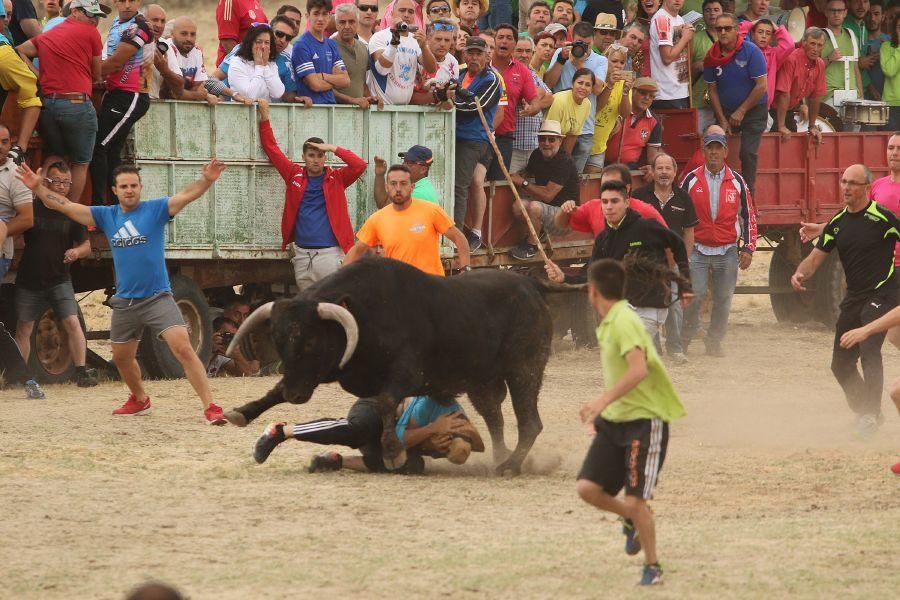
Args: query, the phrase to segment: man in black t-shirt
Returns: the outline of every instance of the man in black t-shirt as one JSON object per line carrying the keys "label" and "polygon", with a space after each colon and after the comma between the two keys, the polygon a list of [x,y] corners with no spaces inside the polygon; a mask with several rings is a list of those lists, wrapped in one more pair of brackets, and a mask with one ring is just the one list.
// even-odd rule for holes
{"label": "man in black t-shirt", "polygon": [[[563,140],[560,123],[553,120],[545,120],[541,125],[537,135],[539,146],[531,154],[524,170],[510,175],[522,198],[525,209],[538,235],[542,238],[551,233],[563,233],[554,225],[554,218],[563,203],[570,200],[580,204],[580,181],[578,171],[574,161],[568,153],[560,148]],[[509,252],[517,260],[526,260],[536,255],[538,240],[533,239],[530,233],[524,240]],[[517,209],[512,212],[516,218],[524,221],[525,215]],[[530,182],[528,178],[533,178],[534,182]]]}
{"label": "man in black t-shirt", "polygon": [[[36,202],[34,206],[34,226],[24,234],[25,246],[21,261],[17,268],[15,301],[18,320],[16,328],[16,341],[26,362],[31,352],[30,341],[35,323],[49,306],[65,330],[68,347],[76,367],[76,382],[79,387],[90,387],[98,384],[94,373],[86,369],[86,339],[80,324],[70,273],[70,264],[90,254],[90,243],[84,226],[74,222],[64,215],[46,208],[42,203]],[[67,197],[72,181],[71,172],[64,162],[56,162],[47,169],[46,184],[53,191]]]}
{"label": "man in black t-shirt", "polygon": [[[646,202],[655,208],[663,217],[670,230],[683,239],[687,255],[691,255],[694,243],[694,226],[699,222],[692,198],[681,187],[674,185],[678,170],[675,159],[669,155],[659,152],[650,164],[653,181],[648,185],[633,192],[633,197]],[[682,364],[687,362],[681,335],[683,323],[683,313],[679,302],[673,302],[669,309],[665,324],[666,332],[665,344],[667,353],[675,364]]]}
{"label": "man in black t-shirt", "polygon": [[[805,291],[804,283],[811,277],[833,249],[837,250],[846,278],[847,293],[841,304],[836,326],[831,369],[844,392],[850,408],[857,413],[857,432],[862,437],[872,437],[882,420],[881,401],[883,382],[883,369],[881,349],[885,336],[884,332],[872,336],[852,348],[843,348],[840,343],[843,334],[880,318],[896,305],[898,281],[894,269],[894,248],[900,237],[900,220],[891,212],[868,199],[873,179],[871,171],[862,164],[849,166],[842,176],[841,189],[845,207],[829,221],[812,252],[801,263],[790,281],[797,291]],[[861,361],[862,377],[857,368],[857,361]]]}

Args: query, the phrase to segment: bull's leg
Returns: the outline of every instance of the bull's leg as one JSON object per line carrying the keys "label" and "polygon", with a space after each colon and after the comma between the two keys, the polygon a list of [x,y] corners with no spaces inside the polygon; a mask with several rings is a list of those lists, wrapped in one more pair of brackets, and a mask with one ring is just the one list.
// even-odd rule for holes
{"label": "bull's leg", "polygon": [[382,453],[385,467],[391,470],[400,469],[406,462],[407,458],[404,443],[397,437],[395,428],[396,422],[396,411],[401,398],[389,393],[385,393],[378,396],[382,417],[383,426],[381,440]]}
{"label": "bull's leg", "polygon": [[537,406],[538,394],[541,386],[543,374],[541,368],[541,372],[523,371],[510,376],[507,381],[518,426],[518,438],[516,447],[512,454],[496,468],[498,474],[503,474],[507,472],[514,474],[520,474],[522,464],[537,437],[542,430],[542,425]]}
{"label": "bull's leg", "polygon": [[504,381],[500,380],[486,387],[469,391],[468,396],[474,407],[484,420],[487,426],[491,437],[494,462],[498,464],[506,460],[510,455],[510,451],[505,443],[504,432],[504,419],[501,408],[506,394],[506,386]]}
{"label": "bull's leg", "polygon": [[278,404],[285,402],[283,385],[280,380],[266,395],[259,399],[245,404],[241,407],[230,410],[225,413],[225,417],[230,423],[239,427],[244,427],[254,420],[264,412]]}

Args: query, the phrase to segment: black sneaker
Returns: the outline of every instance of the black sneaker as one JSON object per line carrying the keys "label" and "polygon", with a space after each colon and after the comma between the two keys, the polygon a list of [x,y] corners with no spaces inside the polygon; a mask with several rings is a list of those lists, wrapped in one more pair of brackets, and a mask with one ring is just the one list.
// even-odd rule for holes
{"label": "black sneaker", "polygon": [[20,165],[25,162],[27,157],[27,153],[21,147],[17,145],[13,145],[8,152],[8,156],[16,165]]}
{"label": "black sneaker", "polygon": [[509,252],[512,257],[518,260],[527,260],[533,258],[537,253],[537,246],[528,242],[524,242],[512,248]]}
{"label": "black sneaker", "polygon": [[623,533],[626,538],[624,547],[626,554],[632,556],[638,554],[641,550],[641,544],[636,529],[633,524],[629,519],[623,519]]}
{"label": "black sneaker", "polygon": [[263,432],[256,442],[254,447],[253,456],[258,465],[264,463],[275,448],[278,445],[286,439],[284,433],[283,429],[286,423],[270,423]]}
{"label": "black sneaker", "polygon": [[85,369],[76,373],[76,386],[83,388],[98,386],[98,382],[95,369]]}
{"label": "black sneaker", "polygon": [[311,462],[308,469],[310,473],[333,471],[339,471],[342,467],[342,455],[335,452],[326,452],[314,457]]}
{"label": "black sneaker", "polygon": [[481,236],[477,234],[468,229],[465,234],[469,245],[470,252],[474,252],[480,249],[483,244]]}

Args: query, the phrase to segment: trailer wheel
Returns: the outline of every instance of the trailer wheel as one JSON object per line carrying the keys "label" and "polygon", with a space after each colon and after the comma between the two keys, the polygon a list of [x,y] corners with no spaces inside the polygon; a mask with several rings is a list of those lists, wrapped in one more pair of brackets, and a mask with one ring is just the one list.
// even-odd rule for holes
{"label": "trailer wheel", "polygon": [[[209,306],[202,291],[193,280],[177,273],[171,277],[173,295],[187,326],[191,345],[204,364],[209,360],[212,346],[212,320]],[[184,377],[184,371],[180,363],[172,354],[164,341],[151,334],[150,330],[145,330],[139,345],[138,356],[144,372],[150,378],[170,379]]]}
{"label": "trailer wheel", "polygon": [[[798,293],[770,293],[770,299],[776,319],[780,322],[804,322],[813,317],[814,296],[810,294]],[[792,264],[788,257],[788,245],[783,243],[777,246],[771,259],[769,271],[769,286],[773,288],[783,288],[791,286],[790,280],[795,270],[796,265]]]}
{"label": "trailer wheel", "polygon": [[816,317],[826,325],[830,327],[835,324],[840,311],[840,304],[846,293],[846,282],[843,268],[836,252],[831,252],[816,273],[814,280]]}
{"label": "trailer wheel", "polygon": [[[47,304],[36,321],[30,339],[31,350],[28,363],[29,369],[41,383],[61,383],[69,380],[75,375],[75,367],[73,358],[68,346],[68,334],[61,321],[57,318],[53,309]],[[77,315],[82,332],[86,330],[84,319],[79,306]]]}

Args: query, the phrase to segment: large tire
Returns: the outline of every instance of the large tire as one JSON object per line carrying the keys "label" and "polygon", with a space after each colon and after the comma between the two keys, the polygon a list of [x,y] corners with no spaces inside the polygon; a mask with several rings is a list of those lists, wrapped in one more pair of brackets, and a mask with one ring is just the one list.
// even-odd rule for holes
{"label": "large tire", "polygon": [[[780,322],[806,322],[814,316],[813,311],[814,295],[805,293],[770,293],[770,299],[776,319]],[[781,243],[776,248],[771,259],[769,273],[769,286],[773,288],[781,288],[790,287],[790,280],[796,268],[796,264],[792,264],[788,256],[788,247],[787,243]]]}
{"label": "large tire", "polygon": [[[171,277],[173,295],[187,326],[192,346],[204,365],[209,361],[212,345],[212,320],[209,306],[202,291],[193,280],[177,273]],[[171,379],[184,377],[184,371],[180,363],[172,354],[164,341],[151,334],[150,330],[145,330],[139,345],[138,356],[145,375],[150,378]]]}
{"label": "large tire", "polygon": [[840,304],[846,293],[846,282],[843,268],[836,251],[832,251],[819,268],[813,280],[815,288],[815,317],[829,327],[835,326],[840,310]]}
{"label": "large tire", "polygon": [[[68,345],[68,335],[63,325],[56,317],[54,311],[47,302],[40,312],[41,316],[36,320],[30,340],[31,350],[28,363],[29,370],[42,383],[62,383],[70,380],[75,375],[75,364]],[[77,316],[83,333],[87,330],[84,320],[79,306]]]}

